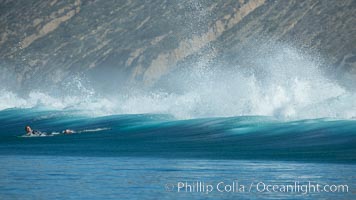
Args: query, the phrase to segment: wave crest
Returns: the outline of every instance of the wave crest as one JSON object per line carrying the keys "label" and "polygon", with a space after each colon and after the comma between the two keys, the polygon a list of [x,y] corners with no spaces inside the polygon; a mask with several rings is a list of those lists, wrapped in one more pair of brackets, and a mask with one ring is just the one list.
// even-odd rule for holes
{"label": "wave crest", "polygon": [[322,62],[293,48],[286,46],[278,46],[270,50],[259,50],[253,59],[248,59],[250,63],[244,63],[244,66],[213,66],[205,60],[194,65],[177,71],[170,77],[168,82],[170,86],[166,88],[167,81],[156,84],[155,89],[146,90],[134,88],[124,94],[120,93],[100,94],[92,89],[88,84],[82,84],[83,80],[79,78],[75,78],[65,86],[65,90],[70,93],[53,96],[45,92],[33,91],[25,98],[20,97],[10,91],[0,90],[0,110],[13,107],[28,108],[39,106],[51,109],[69,109],[78,110],[96,115],[131,114],[153,113],[170,114],[179,119],[256,115],[271,116],[283,119],[328,118],[344,118],[348,119],[356,117],[356,95],[342,87],[337,82],[326,77],[321,70]]}

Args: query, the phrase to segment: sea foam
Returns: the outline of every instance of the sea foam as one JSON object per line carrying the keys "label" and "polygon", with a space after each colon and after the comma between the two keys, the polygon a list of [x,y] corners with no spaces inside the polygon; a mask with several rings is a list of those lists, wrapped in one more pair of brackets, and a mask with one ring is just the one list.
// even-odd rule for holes
{"label": "sea foam", "polygon": [[45,91],[30,91],[27,97],[20,97],[13,92],[6,90],[0,90],[0,109],[13,108],[20,108],[43,107],[50,109],[68,109],[79,110],[97,116],[119,114],[133,114],[150,113],[169,114],[179,119],[257,115],[270,116],[287,120],[291,119],[332,118],[353,119],[356,115],[356,95],[343,87],[335,80],[328,78],[321,69],[325,68],[324,63],[316,56],[309,55],[287,45],[280,45],[273,48],[260,47],[253,58],[247,58],[248,62],[243,62],[239,65],[233,66],[220,66],[212,65],[209,60],[203,59],[181,70],[176,70],[174,77],[169,83],[174,86],[167,89],[157,83],[154,88],[133,88],[123,94],[121,91],[104,94],[94,90],[89,84],[83,84],[82,78],[75,78],[65,85],[68,94],[52,95]]}

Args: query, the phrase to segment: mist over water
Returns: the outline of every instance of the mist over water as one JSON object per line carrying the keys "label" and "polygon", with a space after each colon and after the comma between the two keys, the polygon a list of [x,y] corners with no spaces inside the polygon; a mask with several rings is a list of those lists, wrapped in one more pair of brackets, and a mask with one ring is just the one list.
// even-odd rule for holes
{"label": "mist over water", "polygon": [[68,109],[79,110],[85,113],[96,116],[119,114],[133,114],[152,113],[169,114],[179,119],[256,115],[271,116],[281,119],[287,120],[311,118],[335,118],[350,119],[356,117],[356,95],[339,85],[336,80],[328,79],[322,70],[324,64],[318,56],[307,55],[297,49],[287,45],[275,44],[274,46],[268,45],[258,47],[255,52],[250,52],[237,66],[216,66],[210,61],[215,58],[215,54],[204,56],[190,66],[175,70],[164,83],[170,82],[168,87],[160,81],[155,85],[154,89],[142,88],[132,86],[125,92],[119,91],[106,94],[94,90],[92,85],[96,83],[86,79],[84,75],[73,76],[71,80],[62,84],[63,93],[57,94],[46,91],[33,89],[26,97],[20,97],[14,92],[3,89],[0,93],[0,109],[13,108],[20,108],[43,107],[50,109]]}

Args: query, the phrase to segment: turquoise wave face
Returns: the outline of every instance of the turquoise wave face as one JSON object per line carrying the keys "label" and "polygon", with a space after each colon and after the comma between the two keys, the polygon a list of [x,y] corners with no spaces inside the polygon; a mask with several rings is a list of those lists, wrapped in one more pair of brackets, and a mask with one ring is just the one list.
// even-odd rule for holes
{"label": "turquoise wave face", "polygon": [[[37,109],[10,109],[0,111],[0,154],[58,155],[103,156],[145,156],[179,158],[198,158],[283,160],[356,163],[356,120],[337,120],[321,119],[294,121],[280,121],[270,117],[253,116],[222,118],[211,118],[187,120],[176,120],[172,117],[167,115],[144,114],[138,115],[117,115],[101,117],[90,117],[79,114],[75,111],[52,111]],[[25,134],[24,127],[29,124],[33,129],[44,132],[54,137],[35,137],[25,138],[17,137]],[[69,135],[59,134],[66,129],[72,129],[78,133]]]}

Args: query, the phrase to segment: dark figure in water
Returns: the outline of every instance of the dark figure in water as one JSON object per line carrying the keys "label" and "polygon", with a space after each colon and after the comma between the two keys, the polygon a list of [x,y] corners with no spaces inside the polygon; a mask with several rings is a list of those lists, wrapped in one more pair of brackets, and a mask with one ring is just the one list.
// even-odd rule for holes
{"label": "dark figure in water", "polygon": [[61,132],[64,134],[71,134],[75,133],[75,131],[68,129],[65,130]]}
{"label": "dark figure in water", "polygon": [[47,135],[47,133],[42,133],[41,131],[31,130],[33,129],[29,126],[27,126],[25,127],[26,135],[30,136],[37,135]]}
{"label": "dark figure in water", "polygon": [[41,132],[33,130],[32,129],[30,126],[27,126],[25,127],[26,135],[40,134],[39,133]]}
{"label": "dark figure in water", "polygon": [[[30,126],[27,126],[25,127],[26,135],[30,136],[33,135],[41,134],[45,134],[47,133],[43,133],[39,131],[33,130],[32,129]],[[65,130],[61,132],[64,134],[71,134],[75,133],[75,131],[68,129]]]}

